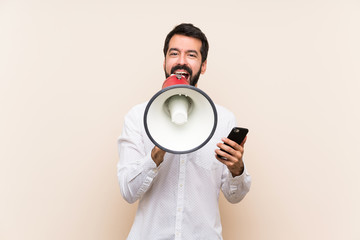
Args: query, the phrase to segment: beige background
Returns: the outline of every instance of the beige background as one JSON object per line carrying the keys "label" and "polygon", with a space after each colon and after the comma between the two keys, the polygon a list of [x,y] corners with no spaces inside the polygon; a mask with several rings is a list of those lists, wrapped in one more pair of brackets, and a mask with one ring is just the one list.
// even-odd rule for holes
{"label": "beige background", "polygon": [[359,141],[360,41],[360,2],[356,0],[313,0],[191,1],[150,1],[78,0],[52,1],[0,0],[0,230],[0,239],[9,240],[80,240],[125,239],[133,220],[136,205],[130,205],[121,198],[116,176],[117,149],[116,141],[121,132],[124,115],[133,105],[147,100],[159,89],[164,78],[162,49],[165,36],[178,23],[191,22],[200,27],[208,36],[210,45],[207,73],[200,79],[199,87],[208,93],[216,103],[226,106],[237,115],[240,125],[250,129],[246,150],[246,162],[253,179],[252,190],[240,204],[234,205],[227,203],[222,196],[220,204],[223,224],[223,235],[226,240],[246,239],[251,240],[275,239],[279,240],[360,239],[360,189],[359,185],[360,149]]}

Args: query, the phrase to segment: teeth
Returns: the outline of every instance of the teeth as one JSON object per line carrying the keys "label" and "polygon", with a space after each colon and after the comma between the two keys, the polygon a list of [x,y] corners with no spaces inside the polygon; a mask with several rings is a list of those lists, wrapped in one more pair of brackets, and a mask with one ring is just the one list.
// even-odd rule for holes
{"label": "teeth", "polygon": [[184,72],[176,72],[176,74],[179,74],[184,75],[188,73]]}
{"label": "teeth", "polygon": [[180,71],[175,71],[174,73],[177,77],[179,80],[181,77],[185,77],[187,80],[189,76],[190,75],[186,72]]}

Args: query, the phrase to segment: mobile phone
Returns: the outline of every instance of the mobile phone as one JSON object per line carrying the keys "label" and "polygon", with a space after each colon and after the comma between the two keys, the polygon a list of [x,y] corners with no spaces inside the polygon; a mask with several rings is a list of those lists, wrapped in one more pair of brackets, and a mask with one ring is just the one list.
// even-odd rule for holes
{"label": "mobile phone", "polygon": [[[249,131],[247,128],[235,127],[234,127],[229,134],[227,138],[231,139],[230,140],[234,141],[239,144],[241,144],[244,140],[246,136]],[[225,159],[227,159],[219,155],[216,155],[221,158]],[[227,153],[229,153],[222,149],[219,149]],[[229,146],[230,145],[226,144],[227,145]]]}

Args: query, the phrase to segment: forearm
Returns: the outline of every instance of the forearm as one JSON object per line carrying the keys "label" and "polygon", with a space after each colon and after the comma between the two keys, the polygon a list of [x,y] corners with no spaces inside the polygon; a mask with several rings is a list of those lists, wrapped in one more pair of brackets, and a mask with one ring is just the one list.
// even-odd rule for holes
{"label": "forearm", "polygon": [[151,158],[150,153],[141,159],[135,160],[133,164],[122,164],[122,161],[119,161],[118,166],[118,171],[117,175],[120,186],[121,193],[124,199],[129,203],[133,203],[144,195],[146,191],[150,188],[153,181],[157,174],[158,169],[155,163]]}
{"label": "forearm", "polygon": [[118,142],[119,161],[117,165],[117,174],[121,192],[124,199],[129,202],[132,203],[142,197],[150,188],[157,173],[159,163],[155,163],[151,156],[153,145],[145,138],[143,130],[143,123],[142,119],[145,106],[143,103],[142,105],[138,105],[131,109],[125,117],[121,136],[119,137]]}
{"label": "forearm", "polygon": [[223,177],[222,191],[225,197],[229,202],[233,203],[237,203],[241,201],[246,195],[249,192],[251,184],[251,176],[247,173],[246,168],[245,166],[244,169],[243,173],[239,176],[233,177],[229,170],[227,168],[226,170]]}

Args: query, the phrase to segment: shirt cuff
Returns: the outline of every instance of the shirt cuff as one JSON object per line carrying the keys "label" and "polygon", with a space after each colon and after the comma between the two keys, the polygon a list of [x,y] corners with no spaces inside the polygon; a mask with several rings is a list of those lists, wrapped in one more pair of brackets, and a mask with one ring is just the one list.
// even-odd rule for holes
{"label": "shirt cuff", "polygon": [[145,158],[145,160],[143,166],[143,171],[148,173],[147,175],[151,177],[155,177],[156,176],[161,165],[158,167],[157,168],[156,164],[151,157],[151,151]]}
{"label": "shirt cuff", "polygon": [[245,163],[244,164],[244,168],[242,174],[238,176],[233,177],[230,171],[228,173],[228,177],[230,184],[237,184],[243,181],[244,181],[245,178],[249,175],[246,168]]}

